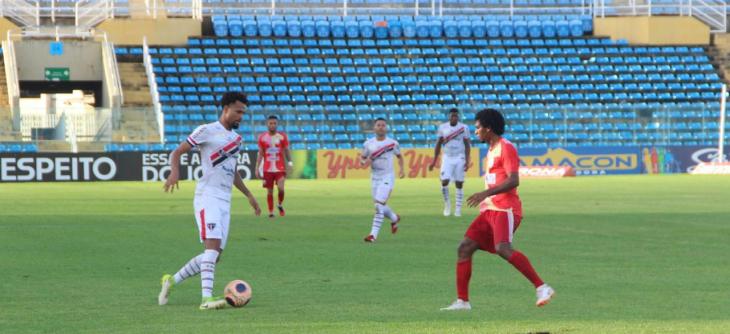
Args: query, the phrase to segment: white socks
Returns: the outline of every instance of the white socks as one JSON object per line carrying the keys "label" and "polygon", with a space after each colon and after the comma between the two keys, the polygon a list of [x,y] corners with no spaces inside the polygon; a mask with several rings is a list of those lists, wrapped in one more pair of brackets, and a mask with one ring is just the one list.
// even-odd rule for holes
{"label": "white socks", "polygon": [[445,206],[446,207],[450,207],[450,202],[449,187],[447,186],[442,186],[441,190],[442,190],[443,199]]}
{"label": "white socks", "polygon": [[200,267],[201,267],[200,273],[201,277],[202,297],[207,298],[212,297],[214,281],[214,277],[216,262],[219,252],[215,250],[206,249],[202,255]]}
{"label": "white socks", "polygon": [[383,214],[391,220],[391,222],[395,222],[398,219],[397,216],[390,207],[386,205],[382,205]]}
{"label": "white socks", "polygon": [[461,211],[463,199],[463,188],[461,189],[457,188],[456,191],[456,195],[455,212],[460,213]]}
{"label": "white socks", "polygon": [[375,212],[372,225],[371,233],[370,233],[373,237],[377,238],[380,228],[384,218],[384,205],[380,204],[381,203],[376,203],[375,206]]}
{"label": "white socks", "polygon": [[176,285],[180,283],[186,279],[196,275],[200,273],[201,267],[200,267],[203,256],[203,254],[199,254],[193,258],[180,269],[174,276],[174,281]]}

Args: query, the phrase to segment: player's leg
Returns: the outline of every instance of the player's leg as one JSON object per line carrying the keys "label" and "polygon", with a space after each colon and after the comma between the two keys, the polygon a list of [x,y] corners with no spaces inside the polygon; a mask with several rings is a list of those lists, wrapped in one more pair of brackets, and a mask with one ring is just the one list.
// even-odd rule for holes
{"label": "player's leg", "polygon": [[386,182],[381,183],[376,191],[375,201],[381,204],[384,217],[387,217],[391,222],[391,230],[392,234],[397,233],[398,228],[398,224],[401,219],[400,215],[396,214],[393,209],[388,206],[387,203],[392,193],[393,188],[394,184],[394,180],[389,180]]}
{"label": "player's leg", "polygon": [[267,191],[267,205],[269,214],[269,218],[274,218],[273,210],[274,202],[273,197],[274,177],[274,173],[264,172],[264,181],[263,186]]}
{"label": "player's leg", "polygon": [[[202,253],[195,256],[179,269],[174,275],[164,274],[161,280],[161,291],[158,296],[158,304],[163,305],[167,304],[170,292],[173,286],[182,283],[183,281],[200,273],[201,267],[201,262],[204,254]],[[201,230],[201,226],[202,226],[200,213],[203,209],[201,200],[196,198],[194,201],[194,208],[196,220],[196,224],[202,243],[203,230]]]}
{"label": "player's leg", "polygon": [[463,186],[465,175],[464,166],[465,168],[465,160],[461,159],[454,166],[453,174],[455,186],[456,187],[455,210],[454,215],[458,217],[461,216],[461,212],[464,194],[463,191]]}
{"label": "player's leg", "polygon": [[199,215],[204,233],[201,237],[204,241],[205,248],[201,262],[201,286],[202,302],[200,306],[200,310],[213,309],[224,307],[226,303],[223,298],[213,297],[215,270],[223,245],[224,234],[223,230],[227,224],[226,216],[230,211],[230,203],[216,200],[210,200],[206,202],[205,210]]}
{"label": "player's leg", "polygon": [[456,280],[457,286],[457,300],[448,307],[441,310],[470,310],[469,297],[468,289],[472,271],[472,257],[476,250],[481,249],[493,253],[494,249],[491,247],[492,233],[486,221],[484,214],[479,214],[474,220],[468,229],[464,237],[457,250]]}
{"label": "player's leg", "polygon": [[441,185],[442,185],[441,189],[444,206],[443,212],[444,216],[449,216],[451,212],[450,202],[449,187],[448,187],[451,177],[449,172],[448,159],[442,158],[441,168],[440,173]]}
{"label": "player's leg", "polygon": [[278,204],[277,206],[279,213],[280,216],[285,216],[285,211],[283,207],[283,203],[285,194],[285,185],[286,175],[285,173],[280,173],[276,182],[278,191]]}
{"label": "player's leg", "polygon": [[542,306],[548,303],[555,291],[541,280],[528,258],[522,252],[512,248],[512,240],[514,232],[519,225],[520,218],[515,216],[510,212],[495,212],[491,216],[494,233],[494,238],[496,253],[515,267],[519,271],[533,284],[537,291],[537,306]]}

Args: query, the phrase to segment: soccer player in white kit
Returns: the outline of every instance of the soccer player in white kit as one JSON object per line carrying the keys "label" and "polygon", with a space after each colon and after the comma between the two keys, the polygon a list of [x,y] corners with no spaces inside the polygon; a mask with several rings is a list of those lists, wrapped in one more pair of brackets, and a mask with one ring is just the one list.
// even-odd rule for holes
{"label": "soccer player in white kit", "polygon": [[400,171],[398,176],[401,178],[405,177],[403,159],[400,153],[399,145],[397,141],[386,136],[387,130],[387,125],[385,119],[379,118],[375,120],[374,130],[376,137],[368,139],[364,144],[361,154],[361,164],[365,165],[369,162],[371,165],[372,194],[375,206],[375,212],[370,234],[364,238],[365,242],[373,243],[377,239],[384,216],[391,220],[391,231],[394,235],[398,229],[398,224],[401,219],[391,208],[387,206],[387,202],[393,189],[395,178],[393,164],[393,156],[397,157]]}
{"label": "soccer player in white kit", "polygon": [[438,159],[442,145],[444,148],[444,154],[441,163],[440,177],[442,186],[442,192],[444,203],[444,216],[449,216],[451,212],[449,190],[448,186],[450,181],[454,181],[456,189],[456,198],[454,215],[458,217],[461,216],[461,212],[463,199],[463,184],[465,176],[465,172],[469,169],[470,161],[470,147],[469,130],[467,126],[459,121],[459,111],[455,108],[449,109],[449,122],[443,123],[439,126],[437,134],[438,138],[435,148],[433,161],[429,167],[429,171],[433,170]]}
{"label": "soccer player in white kit", "polygon": [[225,247],[229,230],[231,191],[233,185],[246,196],[256,215],[260,215],[261,211],[256,199],[247,188],[237,170],[237,159],[242,137],[233,130],[238,128],[246,107],[247,99],[242,93],[228,92],[223,95],[221,102],[223,111],[218,121],[199,126],[170,156],[171,171],[164,186],[165,192],[173,192],[178,187],[180,156],[195,147],[199,148],[203,175],[197,182],[193,204],[196,222],[201,242],[204,243],[204,252],[194,257],[174,275],[165,274],[162,278],[162,289],[158,297],[158,303],[163,306],[167,303],[170,289],[184,280],[199,273],[201,277],[202,297],[201,310],[224,308],[226,304],[225,298],[213,297],[214,275],[219,256]]}

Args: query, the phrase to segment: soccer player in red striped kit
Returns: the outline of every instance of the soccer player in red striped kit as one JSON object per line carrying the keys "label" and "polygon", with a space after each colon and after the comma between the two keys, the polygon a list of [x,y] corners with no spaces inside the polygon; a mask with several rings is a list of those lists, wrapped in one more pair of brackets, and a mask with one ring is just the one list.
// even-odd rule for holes
{"label": "soccer player in red striped kit", "polygon": [[283,203],[285,194],[285,183],[287,172],[287,165],[290,169],[293,165],[289,148],[289,142],[286,134],[277,130],[278,122],[278,118],[273,115],[268,117],[267,122],[268,131],[259,135],[258,140],[259,149],[256,167],[256,172],[258,177],[264,179],[263,187],[267,189],[267,203],[269,211],[269,218],[274,218],[273,207],[274,203],[273,192],[274,185],[276,185],[278,190],[278,202],[277,207],[280,216],[285,216],[285,211],[283,207]]}
{"label": "soccer player in red striped kit", "polygon": [[522,215],[521,202],[516,189],[519,184],[519,158],[516,150],[512,143],[503,138],[505,123],[502,113],[493,109],[486,109],[477,113],[475,125],[477,138],[489,144],[489,150],[486,158],[487,164],[485,179],[486,190],[476,193],[467,199],[469,207],[479,206],[480,213],[471,224],[458,248],[458,258],[456,271],[457,291],[457,300],[443,310],[449,311],[458,310],[470,310],[468,287],[472,270],[472,256],[479,249],[501,256],[525,276],[536,287],[537,307],[546,305],[555,293],[551,287],[543,282],[525,255],[512,247],[513,236],[521,221]]}

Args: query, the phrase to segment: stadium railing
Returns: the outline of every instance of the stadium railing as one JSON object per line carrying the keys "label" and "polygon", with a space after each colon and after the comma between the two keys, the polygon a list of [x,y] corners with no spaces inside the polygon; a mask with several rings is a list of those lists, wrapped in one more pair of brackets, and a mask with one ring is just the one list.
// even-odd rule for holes
{"label": "stadium railing", "polygon": [[85,31],[90,29],[107,19],[114,17],[114,8],[112,5],[112,1],[108,0],[93,0],[95,1],[87,0],[77,1],[74,7],[74,11],[75,25],[78,30]]}
{"label": "stadium railing", "polygon": [[40,25],[40,7],[38,1],[10,0],[5,0],[0,3],[1,8],[0,13],[2,16],[11,18],[23,26],[30,27],[36,27]]}
{"label": "stadium railing", "polygon": [[19,83],[19,79],[15,54],[14,41],[8,36],[2,43],[4,67],[5,71],[6,83],[8,91],[8,96],[11,112],[13,116],[13,124],[12,128],[15,130],[20,130],[19,104],[20,94]]}
{"label": "stadium railing", "polygon": [[712,32],[726,32],[727,26],[727,3],[723,0],[637,0],[595,0],[593,7],[593,12],[595,17],[617,16],[641,16],[670,15],[691,16],[696,18],[710,26]]}
{"label": "stadium railing", "polygon": [[160,142],[164,142],[164,116],[162,112],[155,72],[153,71],[152,59],[150,55],[146,37],[143,40],[143,61],[152,99],[153,106],[157,119]]}

